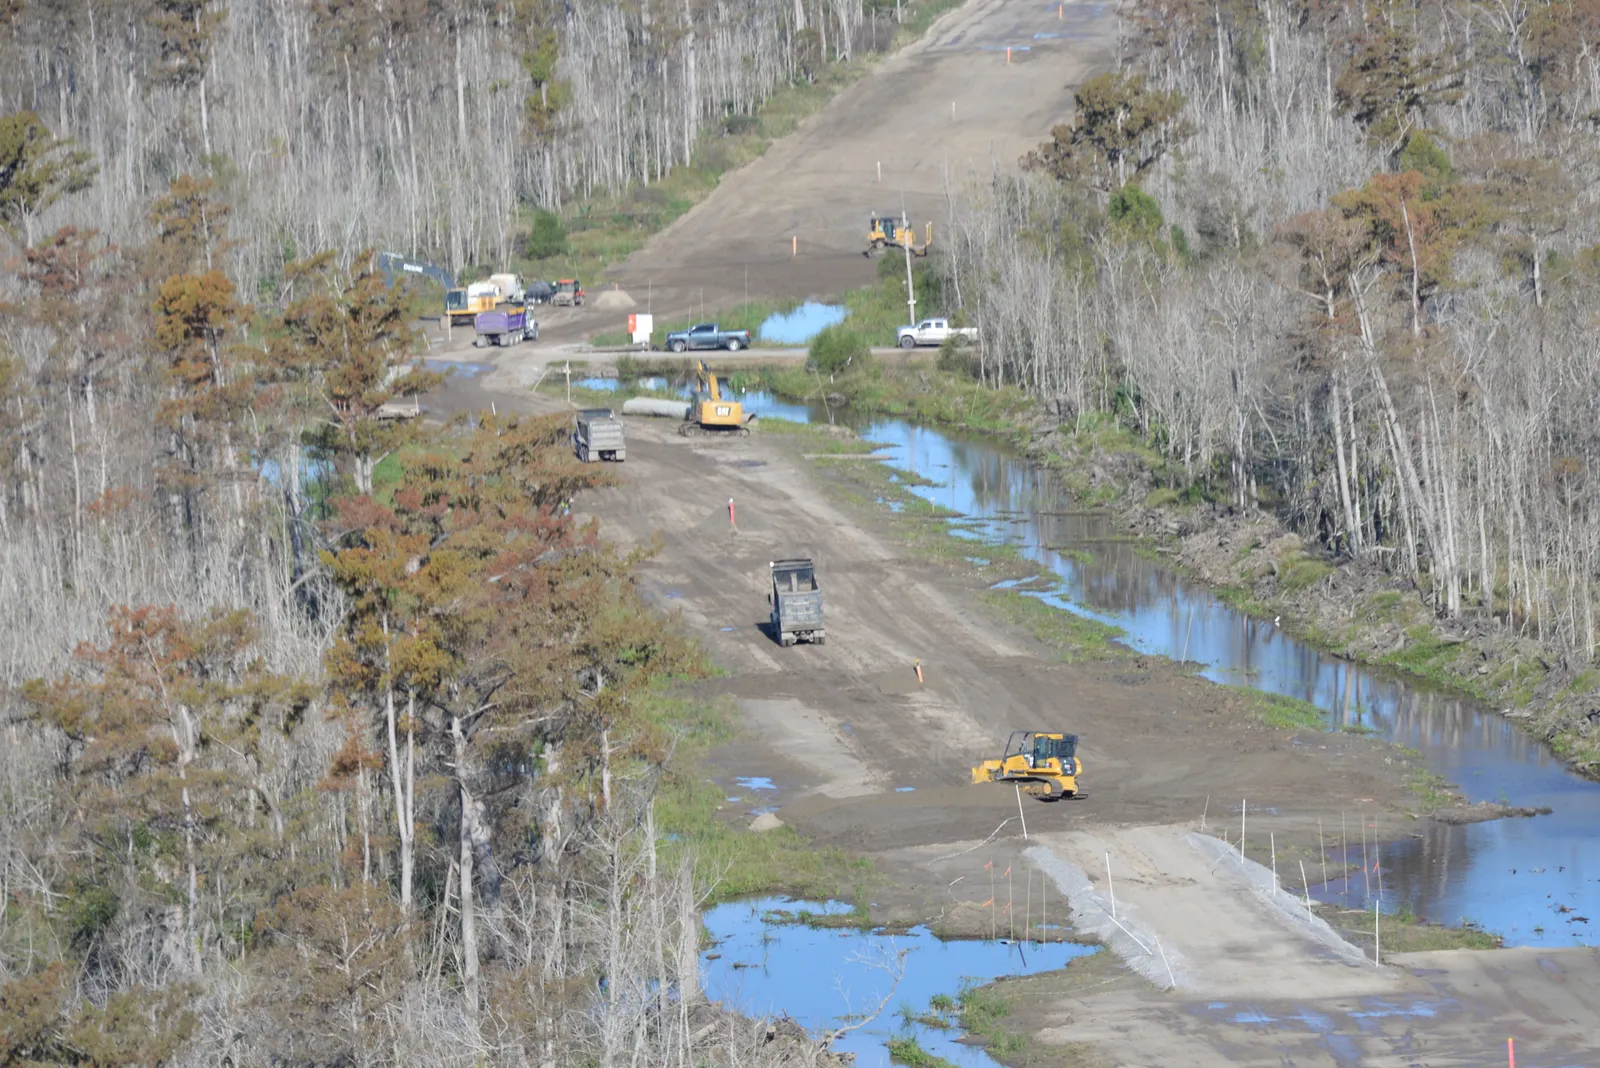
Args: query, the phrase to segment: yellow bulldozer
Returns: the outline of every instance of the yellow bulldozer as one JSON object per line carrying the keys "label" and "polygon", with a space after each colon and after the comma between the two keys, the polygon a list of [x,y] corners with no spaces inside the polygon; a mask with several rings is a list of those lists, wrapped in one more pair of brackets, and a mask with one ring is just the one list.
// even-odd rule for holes
{"label": "yellow bulldozer", "polygon": [[1039,799],[1051,801],[1082,796],[1077,781],[1083,767],[1076,755],[1077,736],[1058,732],[1016,731],[1011,734],[1001,758],[986,760],[972,768],[972,783],[1015,783],[1025,792]]}
{"label": "yellow bulldozer", "polygon": [[749,435],[750,431],[741,401],[723,397],[718,378],[703,361],[697,361],[695,390],[685,421],[679,427],[680,435],[707,437],[731,434]]}
{"label": "yellow bulldozer", "polygon": [[917,240],[917,232],[902,220],[885,214],[870,217],[867,238],[868,247],[863,254],[868,257],[889,247],[910,249],[912,255],[920,257],[927,255],[933,243],[932,224],[928,223],[921,244]]}

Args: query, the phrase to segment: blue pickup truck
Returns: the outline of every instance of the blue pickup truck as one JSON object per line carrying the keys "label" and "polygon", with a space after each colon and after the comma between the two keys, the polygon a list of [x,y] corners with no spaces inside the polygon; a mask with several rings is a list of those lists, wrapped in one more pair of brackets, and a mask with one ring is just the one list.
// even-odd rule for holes
{"label": "blue pickup truck", "polygon": [[669,333],[664,341],[667,349],[675,353],[680,353],[686,350],[713,349],[724,349],[736,352],[751,345],[751,335],[748,330],[726,331],[721,330],[719,324],[695,324],[688,330]]}

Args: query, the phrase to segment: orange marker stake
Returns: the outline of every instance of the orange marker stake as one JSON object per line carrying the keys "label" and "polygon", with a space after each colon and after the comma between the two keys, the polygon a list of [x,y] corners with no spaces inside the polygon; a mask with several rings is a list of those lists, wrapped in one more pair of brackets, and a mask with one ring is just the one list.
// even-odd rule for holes
{"label": "orange marker stake", "polygon": [[1509,1068],[1515,1068],[1514,1042],[1513,1038],[1508,1037],[1507,1041],[1508,1047],[1508,1052]]}
{"label": "orange marker stake", "polygon": [[1011,62],[1012,50],[1011,46],[1007,46],[1007,63],[1010,64]]}
{"label": "orange marker stake", "polygon": [[797,234],[792,237],[792,256],[797,256]]}
{"label": "orange marker stake", "polygon": [[916,674],[920,685],[924,683],[923,674],[920,664],[920,658],[914,662]]}
{"label": "orange marker stake", "polygon": [[731,497],[728,502],[728,511],[730,519],[730,526],[736,526],[735,515],[735,506],[734,501]]}

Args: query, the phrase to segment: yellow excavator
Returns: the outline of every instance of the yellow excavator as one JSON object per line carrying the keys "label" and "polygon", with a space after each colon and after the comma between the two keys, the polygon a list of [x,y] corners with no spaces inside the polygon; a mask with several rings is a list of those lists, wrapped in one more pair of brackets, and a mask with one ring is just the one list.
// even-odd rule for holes
{"label": "yellow excavator", "polygon": [[909,247],[912,255],[922,257],[927,255],[933,243],[932,224],[928,222],[922,243],[918,244],[916,230],[891,215],[875,215],[870,218],[867,239],[868,248],[862,253],[868,257],[889,247],[899,248]]}
{"label": "yellow excavator", "polygon": [[745,415],[741,401],[723,397],[718,378],[702,360],[697,362],[695,391],[685,420],[679,427],[680,435],[706,437],[732,434],[749,435],[748,419]]}
{"label": "yellow excavator", "polygon": [[1076,779],[1082,774],[1082,765],[1076,754],[1077,736],[1058,732],[1017,731],[1012,733],[1001,758],[986,760],[972,768],[972,783],[1015,783],[1025,792],[1039,799],[1051,801],[1082,796]]}

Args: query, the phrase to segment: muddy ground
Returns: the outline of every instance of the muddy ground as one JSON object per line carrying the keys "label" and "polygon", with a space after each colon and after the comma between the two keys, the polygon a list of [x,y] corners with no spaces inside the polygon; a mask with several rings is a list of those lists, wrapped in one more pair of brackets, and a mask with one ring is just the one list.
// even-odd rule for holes
{"label": "muddy ground", "polygon": [[[1084,0],[1062,4],[1040,0],[974,0],[940,19],[924,38],[884,61],[751,164],[724,178],[716,191],[609,275],[637,301],[636,311],[698,318],[750,299],[782,300],[832,296],[873,282],[877,264],[862,255],[867,221],[872,214],[905,212],[920,232],[931,221],[936,244],[946,236],[946,188],[987,179],[996,168],[1007,171],[1073,111],[1072,87],[1111,62],[1118,26],[1114,4]],[[561,309],[542,324],[544,336],[559,342],[622,326],[627,313],[597,310]]]}
{"label": "muddy ground", "polygon": [[[736,701],[744,734],[715,755],[708,773],[729,789],[724,817],[741,825],[766,808],[816,841],[871,856],[879,876],[868,889],[877,917],[895,923],[930,922],[947,935],[984,936],[1062,917],[1064,886],[1076,886],[1075,934],[1108,928],[1108,916],[1144,935],[1056,975],[1003,984],[1014,1011],[1007,1024],[1034,1040],[1010,1062],[1058,1065],[1501,1065],[1512,1035],[1525,1064],[1592,1064],[1600,1054],[1600,960],[1592,950],[1459,952],[1391,957],[1382,968],[1333,950],[1315,924],[1254,889],[1234,852],[1205,853],[1191,831],[1239,842],[1244,799],[1246,856],[1283,873],[1321,865],[1334,827],[1379,840],[1413,833],[1415,800],[1396,754],[1363,737],[1266,728],[1249,702],[1163,661],[1123,653],[1065,663],[1058,648],[994,614],[983,594],[1004,568],[974,566],[928,538],[928,524],[875,506],[862,462],[807,459],[815,440],[772,434],[708,443],[682,439],[662,424],[630,419],[620,486],[584,495],[575,507],[624,544],[662,540],[642,579],[662,610],[676,613],[728,674],[707,687]],[[945,183],[1008,168],[1071,111],[1071,84],[1106,64],[1118,21],[1111,5],[973,0],[743,170],[615,273],[643,309],[670,315],[761,299],[823,297],[872,280],[874,266],[859,254],[867,214],[904,207],[915,221],[942,220]],[[435,347],[438,358],[479,364],[426,402],[433,416],[477,408],[552,412],[565,404],[526,388],[572,355],[571,342],[622,317],[590,307],[542,314],[545,342],[503,351],[472,350],[460,335]],[[1048,805],[968,782],[972,763],[997,753],[1012,729],[1063,728],[1081,735],[1086,798]],[[826,592],[828,644],[781,649],[764,629],[768,561],[784,554],[811,554]],[[1156,941],[1182,965],[1167,973],[1150,950]]]}
{"label": "muddy ground", "polygon": [[[707,443],[681,438],[664,422],[628,419],[629,460],[615,469],[622,484],[582,496],[574,509],[626,545],[661,539],[661,551],[643,568],[645,590],[704,644],[727,675],[704,685],[736,701],[744,736],[714,754],[708,773],[728,790],[727,820],[742,825],[767,808],[816,842],[871,856],[878,874],[867,889],[876,919],[893,924],[927,923],[949,937],[1006,937],[1067,918],[1060,880],[1046,880],[1036,849],[1073,866],[1097,895],[1109,892],[1099,862],[1109,852],[1120,916],[1178,961],[1178,984],[1150,978],[1157,959],[1126,945],[1085,973],[1004,984],[1014,1010],[1006,1025],[1033,1038],[1016,1064],[1151,1065],[1478,1064],[1489,1036],[1505,1031],[1558,1059],[1600,1053],[1591,995],[1600,985],[1600,958],[1592,952],[1391,955],[1382,968],[1336,955],[1187,843],[1192,830],[1239,842],[1239,803],[1248,797],[1247,856],[1288,874],[1323,862],[1318,836],[1335,839],[1340,821],[1376,841],[1412,833],[1416,803],[1393,751],[1364,737],[1266,728],[1249,703],[1166,662],[1129,653],[1065,664],[1056,648],[991,614],[982,596],[1001,571],[928,550],[927,521],[895,515],[863,498],[858,461],[815,460],[816,438],[769,433]],[[969,782],[969,766],[998,749],[1011,729],[1060,728],[1082,736],[1086,797],[1049,805]],[[826,590],[829,643],[781,649],[765,630],[768,561],[787,554],[812,555]],[[551,396],[495,392],[513,373],[456,382],[524,411],[560,410]],[[1084,906],[1055,937],[1090,937],[1095,906]]]}

